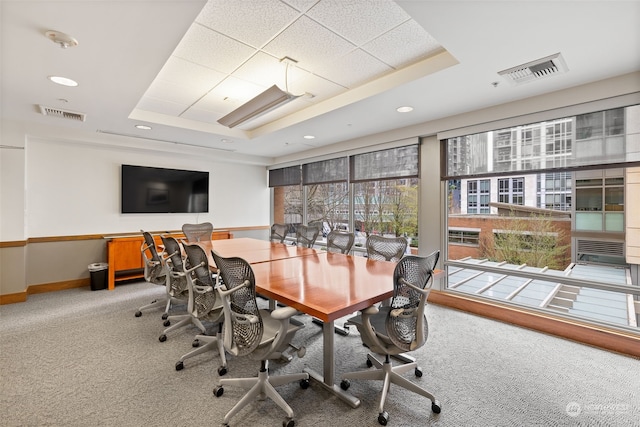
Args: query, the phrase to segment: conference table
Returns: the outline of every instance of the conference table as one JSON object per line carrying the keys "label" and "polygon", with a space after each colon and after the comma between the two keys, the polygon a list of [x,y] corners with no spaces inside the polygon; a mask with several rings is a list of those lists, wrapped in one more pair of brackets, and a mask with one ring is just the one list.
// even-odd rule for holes
{"label": "conference table", "polygon": [[[305,369],[313,379],[354,408],[360,406],[360,400],[340,388],[335,381],[335,362],[334,321],[392,296],[393,292],[393,274],[396,264],[392,262],[368,260],[368,258],[327,252],[249,238],[234,239],[199,242],[209,255],[212,249],[222,257],[239,256],[251,264],[256,280],[256,292],[264,296],[296,309],[323,321],[323,374],[318,373],[309,368]],[[215,264],[210,258],[210,265],[215,268]]]}

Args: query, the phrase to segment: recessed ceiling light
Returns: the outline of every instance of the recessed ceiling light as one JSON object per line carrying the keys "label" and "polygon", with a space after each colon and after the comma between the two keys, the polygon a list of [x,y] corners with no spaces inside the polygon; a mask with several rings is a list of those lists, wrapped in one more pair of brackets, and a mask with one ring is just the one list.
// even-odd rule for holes
{"label": "recessed ceiling light", "polygon": [[48,79],[53,82],[57,84],[58,84],[66,86],[73,87],[79,86],[77,82],[71,79],[63,77],[57,76],[48,76]]}
{"label": "recessed ceiling light", "polygon": [[221,138],[221,142],[224,143],[230,144],[233,143],[233,140],[223,138],[222,140]]}
{"label": "recessed ceiling light", "polygon": [[313,139],[316,137],[312,135],[306,135],[305,134],[304,139]]}
{"label": "recessed ceiling light", "polygon": [[147,125],[136,125],[134,126],[138,129],[145,130],[150,130],[153,128]]}
{"label": "recessed ceiling light", "polygon": [[401,106],[403,107],[398,107],[396,110],[397,112],[404,113],[413,111],[413,107],[407,106]]}

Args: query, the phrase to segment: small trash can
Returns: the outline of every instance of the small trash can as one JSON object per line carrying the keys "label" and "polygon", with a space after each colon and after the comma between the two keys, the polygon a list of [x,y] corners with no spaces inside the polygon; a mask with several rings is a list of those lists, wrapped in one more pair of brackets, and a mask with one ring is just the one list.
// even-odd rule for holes
{"label": "small trash can", "polygon": [[108,263],[93,263],[88,266],[91,278],[91,291],[107,289],[108,285]]}

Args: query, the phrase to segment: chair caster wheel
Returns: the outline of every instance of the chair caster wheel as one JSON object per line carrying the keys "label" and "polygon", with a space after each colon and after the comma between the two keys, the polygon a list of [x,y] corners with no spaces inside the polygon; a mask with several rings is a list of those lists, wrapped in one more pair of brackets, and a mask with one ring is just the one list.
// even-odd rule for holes
{"label": "chair caster wheel", "polygon": [[170,326],[170,324],[171,324],[169,320],[164,320],[166,321],[162,324],[166,327]]}
{"label": "chair caster wheel", "polygon": [[163,319],[161,320],[166,320],[168,317],[169,316],[168,313],[164,313],[161,318]]}
{"label": "chair caster wheel", "polygon": [[163,334],[163,335],[160,336],[159,339],[160,342],[165,342],[167,340],[167,336]]}
{"label": "chair caster wheel", "polygon": [[227,372],[227,368],[224,366],[220,366],[218,369],[218,375],[220,376],[224,376]]}
{"label": "chair caster wheel", "polygon": [[350,382],[348,380],[344,379],[340,382],[340,385],[341,389],[347,391],[350,386]]}
{"label": "chair caster wheel", "polygon": [[192,343],[192,347],[196,348],[199,347],[200,343],[201,342],[197,339],[195,339]]}
{"label": "chair caster wheel", "polygon": [[218,386],[214,388],[213,393],[216,397],[220,397],[222,396],[224,392],[224,388],[222,386]]}
{"label": "chair caster wheel", "polygon": [[184,365],[182,361],[178,361],[175,366],[176,371],[179,371],[183,369],[184,367]]}
{"label": "chair caster wheel", "polygon": [[142,316],[142,312],[141,311],[137,311],[136,313],[135,311],[135,317],[140,317]]}
{"label": "chair caster wheel", "polygon": [[297,352],[297,356],[300,358],[303,358],[305,356],[306,352],[306,347],[303,346],[299,348]]}
{"label": "chair caster wheel", "polygon": [[383,412],[379,414],[378,419],[379,424],[383,425],[387,425],[389,417],[389,415],[387,411],[383,411]]}
{"label": "chair caster wheel", "polygon": [[302,389],[306,389],[310,386],[310,382],[309,379],[304,379],[300,380],[300,386]]}
{"label": "chair caster wheel", "polygon": [[414,373],[416,377],[422,377],[423,375],[423,373],[420,367],[416,367]]}
{"label": "chair caster wheel", "polygon": [[374,365],[373,364],[371,360],[367,358],[366,363],[367,367],[370,368]]}
{"label": "chair caster wheel", "polygon": [[438,401],[433,401],[431,407],[433,413],[438,414],[441,412],[441,407]]}
{"label": "chair caster wheel", "polygon": [[283,426],[284,427],[294,427],[295,425],[295,421],[292,419],[285,419],[282,424]]}

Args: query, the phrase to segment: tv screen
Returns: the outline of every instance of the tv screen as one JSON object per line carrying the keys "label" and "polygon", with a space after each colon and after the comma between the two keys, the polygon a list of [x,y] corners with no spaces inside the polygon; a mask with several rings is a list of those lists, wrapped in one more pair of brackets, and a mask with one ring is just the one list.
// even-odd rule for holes
{"label": "tv screen", "polygon": [[128,165],[122,165],[121,172],[121,213],[201,213],[208,212],[209,172],[171,169]]}

